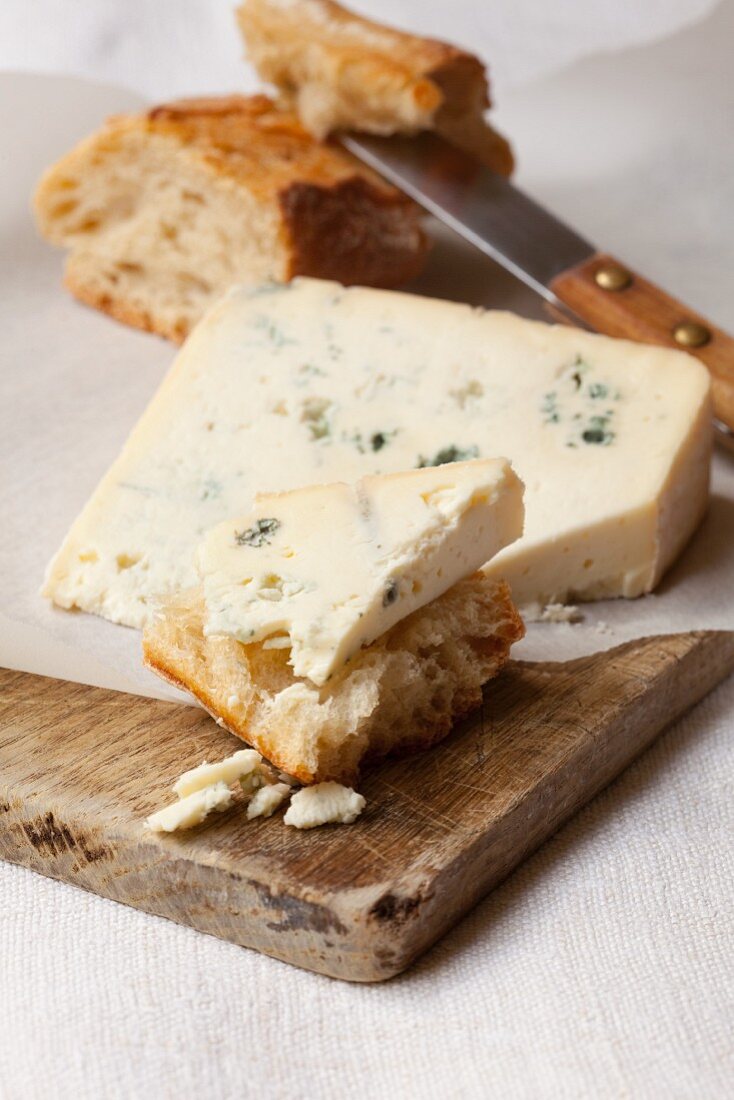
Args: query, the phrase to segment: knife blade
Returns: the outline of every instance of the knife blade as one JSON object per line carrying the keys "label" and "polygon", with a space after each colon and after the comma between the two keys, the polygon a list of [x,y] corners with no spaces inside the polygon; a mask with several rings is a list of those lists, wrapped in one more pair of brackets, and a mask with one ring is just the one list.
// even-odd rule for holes
{"label": "knife blade", "polygon": [[341,143],[357,158],[368,165],[479,250],[507,269],[546,301],[566,321],[610,335],[677,348],[695,354],[711,372],[715,417],[731,435],[734,431],[734,339],[611,256],[603,253],[514,185],[434,133],[426,131],[414,136],[380,136],[352,133],[339,135]]}
{"label": "knife blade", "polygon": [[373,168],[470,243],[505,268],[553,305],[562,304],[549,287],[553,279],[567,269],[592,257],[596,251],[592,245],[512,184],[508,179],[486,168],[472,157],[431,132],[425,131],[413,137],[394,136],[390,138],[351,134],[342,136],[342,142],[353,154]]}

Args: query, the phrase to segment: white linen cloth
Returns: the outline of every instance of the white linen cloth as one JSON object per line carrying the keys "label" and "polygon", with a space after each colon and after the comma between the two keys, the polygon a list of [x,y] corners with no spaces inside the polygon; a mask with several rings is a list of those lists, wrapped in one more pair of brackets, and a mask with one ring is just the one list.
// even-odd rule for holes
{"label": "white linen cloth", "polygon": [[[332,982],[0,863],[0,1100],[206,1097],[366,1097],[669,1098],[728,1098],[732,1081],[734,818],[732,728],[734,681],[729,681],[682,721],[407,974],[384,986],[358,987]],[[26,199],[41,168],[108,113],[136,105],[134,94],[68,79],[0,76],[0,144],[4,169],[0,231],[0,500],[0,662],[33,668],[41,652],[59,674],[110,683],[110,664],[85,650],[85,616],[66,616],[55,634],[28,612],[40,565],[63,533],[68,506],[82,504],[173,356],[169,346],[74,305],[58,288],[60,257],[34,238]],[[519,148],[520,182],[581,230],[728,328],[734,328],[731,266],[734,244],[730,183],[734,170],[731,128],[734,88],[729,76],[734,4],[729,0],[697,24],[650,46],[593,57],[526,87],[508,73],[497,117]],[[221,6],[178,2],[175,34],[166,29],[167,4],[3,2],[0,8],[0,66],[102,74],[155,97],[232,87],[236,69],[198,56],[215,48],[201,12]],[[628,614],[653,630],[734,623],[734,460],[718,454],[716,505],[678,580],[646,605],[618,604],[599,613],[622,639]],[[446,245],[427,277],[426,289],[537,312],[527,295],[471,254],[450,257]],[[595,22],[588,52],[600,48],[599,28],[615,22],[607,46],[630,43],[636,7],[656,16],[658,31],[703,13],[704,4],[572,4],[555,4],[561,21],[575,8],[579,27]],[[144,12],[159,25],[156,84],[142,85],[132,62]],[[460,4],[413,6],[413,25],[460,37]],[[532,636],[561,657],[579,647],[577,626],[537,627]],[[52,391],[54,370],[72,372],[77,384],[66,393]],[[68,423],[83,427],[89,452],[70,445]],[[101,430],[98,409],[111,392],[117,405]],[[17,592],[19,552],[26,554],[27,589]],[[535,37],[554,41],[544,6]],[[512,5],[496,1],[491,18],[511,21]],[[409,4],[360,6],[398,16]],[[19,452],[18,424],[34,443]]]}

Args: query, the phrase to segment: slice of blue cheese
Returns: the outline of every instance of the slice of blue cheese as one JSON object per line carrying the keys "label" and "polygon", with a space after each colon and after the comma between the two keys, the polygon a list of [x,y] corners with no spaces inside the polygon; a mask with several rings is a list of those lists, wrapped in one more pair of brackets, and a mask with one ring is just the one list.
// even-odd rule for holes
{"label": "slice of blue cheese", "polygon": [[367,476],[352,486],[342,483],[313,486],[283,493],[258,495],[253,511],[213,528],[197,551],[206,609],[205,634],[227,634],[243,641],[288,646],[294,674],[322,686],[350,657],[389,630],[397,622],[438,597],[464,577],[469,576],[521,535],[523,522],[522,484],[504,459],[479,459],[396,474]]}
{"label": "slice of blue cheese", "polygon": [[149,619],[156,596],[196,583],[194,549],[209,528],[250,508],[256,494],[479,457],[506,454],[526,486],[525,535],[494,558],[489,571],[508,577],[517,603],[546,603],[636,595],[651,589],[691,535],[706,506],[711,438],[709,380],[704,367],[683,352],[636,344],[418,296],[298,279],[286,287],[234,288],[192,333],[124,448],[72,528],[48,570],[44,593],[62,607],[78,607],[136,627]]}

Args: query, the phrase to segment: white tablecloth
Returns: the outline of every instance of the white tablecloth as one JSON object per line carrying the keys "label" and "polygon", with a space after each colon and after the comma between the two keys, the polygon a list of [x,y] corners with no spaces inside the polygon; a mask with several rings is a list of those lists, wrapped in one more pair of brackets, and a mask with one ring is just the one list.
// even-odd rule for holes
{"label": "white tablecloth", "polygon": [[[0,863],[0,1099],[209,1096],[213,1097],[481,1097],[540,1098],[635,1097],[722,1098],[731,1096],[734,1077],[731,1024],[734,1015],[732,727],[734,681],[710,696],[407,974],[385,985],[359,988],[323,979]],[[568,69],[534,83],[507,80],[497,119],[518,144],[522,182],[583,231],[731,329],[734,325],[731,266],[734,253],[731,44],[734,33],[734,4],[730,0],[701,22],[653,45],[581,60]],[[13,168],[33,176],[55,100],[70,94],[68,82],[47,80],[12,87],[38,105],[25,145],[12,146]],[[87,56],[119,58],[120,5],[106,4],[114,32],[83,43]],[[38,1],[23,11],[57,8],[56,36],[39,24],[39,37],[60,53],[58,13],[70,6]],[[18,47],[15,67],[70,69]],[[7,22],[19,4],[5,0],[0,11],[0,58],[8,66]],[[90,89],[90,111],[115,109],[115,92]],[[11,322],[7,302],[0,301],[0,332]],[[1,243],[8,257],[16,245],[12,235]],[[619,12],[621,26],[630,5],[609,5]],[[659,16],[666,5],[646,5]],[[140,336],[135,347],[154,347]]]}

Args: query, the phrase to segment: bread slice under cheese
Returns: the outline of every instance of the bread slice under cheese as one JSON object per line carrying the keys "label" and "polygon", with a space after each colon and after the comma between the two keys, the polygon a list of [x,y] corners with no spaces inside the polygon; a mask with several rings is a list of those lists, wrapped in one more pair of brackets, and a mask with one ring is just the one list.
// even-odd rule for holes
{"label": "bread slice under cheese", "polygon": [[456,584],[437,599],[406,617],[358,654],[322,687],[294,674],[288,662],[289,650],[266,648],[262,642],[247,645],[228,635],[204,636],[205,606],[201,588],[188,589],[168,599],[144,633],[143,648],[145,664],[174,685],[190,691],[225,728],[255,747],[275,765],[306,784],[325,780],[354,781],[364,760],[425,748],[446,736],[457,721],[482,703],[482,686],[498,673],[508,657],[510,646],[523,635],[523,624],[511,601],[507,585],[479,573]]}
{"label": "bread slice under cheese", "polygon": [[244,0],[237,14],[249,56],[262,78],[276,86],[287,104],[294,107],[304,125],[320,139],[333,131],[350,129],[380,134],[409,133],[432,129],[485,162],[491,169],[506,175],[512,171],[513,159],[509,143],[486,123],[483,115],[490,102],[485,68],[477,57],[443,42],[405,33],[359,17],[331,0]]}
{"label": "bread slice under cheese", "polygon": [[348,283],[392,287],[415,277],[423,265],[426,248],[418,207],[335,145],[315,142],[292,113],[278,109],[265,95],[177,101],[140,115],[117,116],[46,171],[36,191],[35,210],[40,231],[50,242],[70,249],[64,282],[77,298],[125,322],[181,342],[213,301],[235,282],[287,281],[301,273]]}

